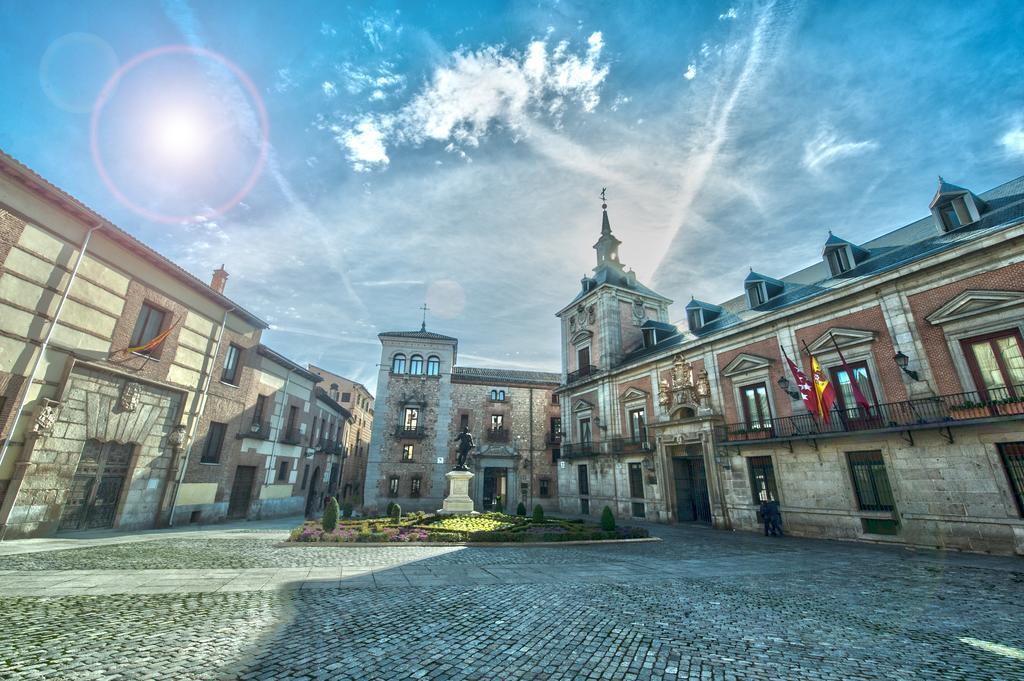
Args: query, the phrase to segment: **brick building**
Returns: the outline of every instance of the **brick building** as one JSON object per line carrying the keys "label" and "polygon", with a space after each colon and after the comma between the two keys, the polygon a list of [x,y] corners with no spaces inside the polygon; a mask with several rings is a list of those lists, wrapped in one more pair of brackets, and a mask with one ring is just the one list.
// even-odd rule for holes
{"label": "brick building", "polygon": [[[596,513],[609,504],[618,516],[711,523],[722,528],[758,530],[758,505],[765,499],[779,500],[787,529],[794,534],[1024,554],[1024,343],[1024,177],[978,195],[941,180],[928,208],[931,215],[859,246],[829,233],[819,263],[778,279],[751,271],[743,283],[744,294],[718,305],[692,299],[686,306],[686,330],[667,323],[668,300],[642,286],[621,264],[605,210],[594,275],[584,278],[578,298],[558,313],[562,328],[563,378],[559,391],[566,441],[561,455],[574,472],[559,477],[560,508],[567,513]],[[808,413],[788,369],[782,349],[810,376],[809,352],[814,354],[838,395],[828,424]],[[851,382],[855,382],[869,404],[858,404]]]}
{"label": "brick building", "polygon": [[57,531],[104,527],[131,529],[182,523],[302,512],[305,498],[296,489],[296,468],[280,473],[279,460],[299,458],[295,440],[312,426],[313,410],[329,411],[328,423],[343,423],[345,411],[314,396],[317,377],[259,343],[266,323],[223,295],[227,273],[220,267],[208,286],[8,156],[0,152],[0,532],[7,537],[48,535]]}
{"label": "brick building", "polygon": [[470,493],[478,509],[492,510],[500,503],[511,512],[520,501],[531,508],[536,503],[551,511],[558,510],[557,462],[559,454],[559,410],[553,391],[558,386],[558,373],[457,367],[457,339],[428,331],[423,326],[420,331],[381,333],[382,355],[373,432],[370,444],[366,478],[366,509],[379,511],[392,499],[408,510],[436,511],[447,493],[445,476],[455,465],[454,435],[468,425],[476,443],[469,465],[474,473]]}
{"label": "brick building", "polygon": [[345,462],[342,479],[339,485],[338,494],[340,500],[350,502],[357,506],[362,504],[366,472],[368,446],[372,430],[374,413],[374,397],[364,385],[310,364],[308,370],[323,378],[323,386],[330,396],[351,414],[351,421],[343,441]]}

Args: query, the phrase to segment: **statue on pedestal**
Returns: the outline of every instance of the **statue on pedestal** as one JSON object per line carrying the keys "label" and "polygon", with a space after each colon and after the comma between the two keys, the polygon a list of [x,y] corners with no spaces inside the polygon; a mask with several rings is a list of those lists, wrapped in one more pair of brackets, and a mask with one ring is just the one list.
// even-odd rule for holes
{"label": "statue on pedestal", "polygon": [[468,426],[465,426],[460,433],[457,434],[456,438],[458,442],[458,454],[456,466],[454,470],[464,471],[468,471],[469,469],[466,463],[470,451],[475,445],[473,437],[469,431]]}

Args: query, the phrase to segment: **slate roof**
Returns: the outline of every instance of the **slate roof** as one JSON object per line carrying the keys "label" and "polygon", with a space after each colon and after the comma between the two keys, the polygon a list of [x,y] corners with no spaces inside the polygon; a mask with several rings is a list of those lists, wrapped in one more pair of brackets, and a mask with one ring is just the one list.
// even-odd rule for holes
{"label": "slate roof", "polygon": [[[753,311],[749,309],[743,294],[721,304],[722,313],[699,329],[694,335],[701,337],[735,326],[767,312],[778,310],[833,290],[841,288],[948,250],[959,244],[995,233],[1024,220],[1024,175],[979,195],[982,214],[979,221],[945,233],[939,233],[931,215],[892,231],[855,247],[866,251],[867,255],[848,271],[833,277],[823,261],[783,277],[784,290]],[[956,187],[952,191],[969,191],[946,183],[947,188]]]}
{"label": "slate roof", "polygon": [[275,362],[284,367],[293,371],[315,383],[321,382],[323,378],[268,347],[262,343],[257,346],[257,353]]}
{"label": "slate roof", "polygon": [[454,367],[452,378],[467,382],[480,382],[493,384],[508,383],[520,383],[544,385],[559,384],[561,380],[561,374],[557,373],[508,369],[478,368],[472,367]]}
{"label": "slate roof", "polygon": [[416,338],[430,340],[440,340],[457,342],[456,338],[428,331],[421,330],[419,331],[399,331],[383,332],[378,334],[378,338],[389,337]]}

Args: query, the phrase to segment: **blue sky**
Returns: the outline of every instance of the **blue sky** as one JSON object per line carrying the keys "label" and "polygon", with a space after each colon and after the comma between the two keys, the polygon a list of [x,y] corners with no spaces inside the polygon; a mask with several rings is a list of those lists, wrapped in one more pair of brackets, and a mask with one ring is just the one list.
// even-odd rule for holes
{"label": "blue sky", "polygon": [[[264,341],[300,362],[312,361],[373,385],[379,356],[378,331],[416,328],[424,299],[431,308],[428,327],[460,338],[460,364],[559,369],[557,311],[575,295],[580,277],[592,267],[600,220],[599,191],[607,185],[613,230],[622,241],[621,259],[657,290],[675,300],[675,319],[691,294],[714,303],[737,295],[748,267],[778,277],[814,262],[828,231],[861,242],[925,215],[938,174],[980,192],[1021,174],[1024,155],[1024,6],[1019,3],[579,2],[486,3],[25,2],[1,1],[0,24],[12,29],[0,44],[0,147],[205,280],[222,261],[231,275],[227,294],[272,323]],[[259,158],[261,128],[257,101],[229,66],[205,56],[165,53],[126,71],[97,118],[97,147],[112,184],[103,183],[90,150],[90,111],[106,80],[139,54],[175,43],[215,51],[248,76],[267,113],[266,160],[250,192],[232,202]],[[160,221],[153,214],[202,218]],[[132,210],[111,188],[143,210]]]}

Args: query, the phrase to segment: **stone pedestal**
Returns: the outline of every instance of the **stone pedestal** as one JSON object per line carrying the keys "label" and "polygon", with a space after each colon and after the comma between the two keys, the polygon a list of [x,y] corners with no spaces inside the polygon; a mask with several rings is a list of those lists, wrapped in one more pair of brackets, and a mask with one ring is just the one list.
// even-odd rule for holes
{"label": "stone pedestal", "polygon": [[469,484],[474,475],[471,471],[453,470],[444,476],[448,479],[450,491],[448,495],[443,501],[442,507],[437,513],[444,515],[469,514],[474,512],[474,504],[469,495]]}

